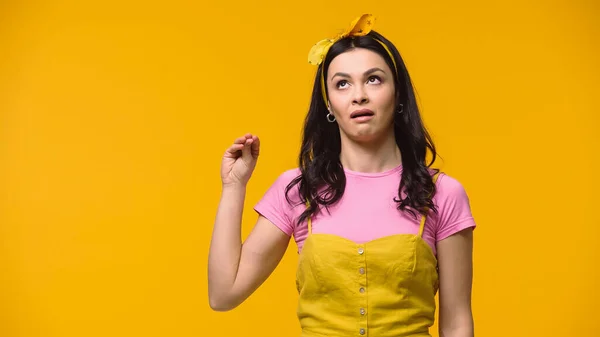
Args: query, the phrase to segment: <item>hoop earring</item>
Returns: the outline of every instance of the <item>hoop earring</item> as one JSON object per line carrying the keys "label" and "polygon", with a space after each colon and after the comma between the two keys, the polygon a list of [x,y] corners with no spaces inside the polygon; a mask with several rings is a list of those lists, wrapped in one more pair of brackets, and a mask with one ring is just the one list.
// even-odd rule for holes
{"label": "hoop earring", "polygon": [[398,112],[399,114],[403,113],[403,104],[399,104],[400,108]]}
{"label": "hoop earring", "polygon": [[336,121],[335,116],[332,115],[331,112],[327,114],[326,117],[327,121],[331,123],[335,122]]}

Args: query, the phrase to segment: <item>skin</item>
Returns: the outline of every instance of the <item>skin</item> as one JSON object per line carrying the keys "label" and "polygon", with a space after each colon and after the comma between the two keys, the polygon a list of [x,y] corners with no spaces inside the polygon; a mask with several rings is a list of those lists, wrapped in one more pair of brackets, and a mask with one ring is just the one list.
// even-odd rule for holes
{"label": "skin", "polygon": [[[245,242],[241,242],[241,219],[247,184],[256,165],[260,148],[259,138],[251,133],[237,139],[225,152],[221,165],[222,193],[215,222],[209,254],[208,269],[209,300],[212,310],[225,311],[235,308],[251,295],[270,275],[280,262],[288,246],[290,238],[267,219],[259,215],[257,222]],[[395,89],[391,70],[382,57],[372,51],[356,48],[336,57],[330,64],[326,84],[328,88],[330,112],[334,115],[340,130],[342,148],[340,159],[343,165],[351,170],[366,172],[378,172],[395,167],[401,163],[401,155],[394,139],[393,123],[395,102]],[[441,337],[472,337],[474,333],[471,307],[472,255],[473,238],[471,230],[464,230],[437,243],[440,283],[439,331]],[[350,117],[353,111],[365,108],[372,110],[375,114],[369,121],[360,122]]]}

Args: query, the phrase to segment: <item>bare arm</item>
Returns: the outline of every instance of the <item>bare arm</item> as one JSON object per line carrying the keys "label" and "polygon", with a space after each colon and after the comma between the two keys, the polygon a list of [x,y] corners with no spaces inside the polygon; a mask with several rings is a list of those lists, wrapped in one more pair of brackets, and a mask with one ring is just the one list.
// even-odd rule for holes
{"label": "bare arm", "polygon": [[222,193],[215,221],[211,242],[208,261],[208,280],[209,302],[212,309],[218,311],[230,310],[236,307],[251,295],[268,277],[279,263],[285,252],[289,243],[289,236],[280,230],[266,218],[260,216],[250,235],[242,245],[241,238],[241,223],[247,183],[255,167],[259,153],[259,138],[250,134],[238,138],[225,152],[221,168],[221,176],[223,183]]}
{"label": "bare arm", "polygon": [[226,311],[235,308],[251,295],[268,277],[279,263],[287,248],[290,238],[264,217],[260,216],[255,226],[243,245],[241,241],[241,224],[242,212],[245,194],[245,186],[231,186],[224,188],[216,219],[209,255],[208,272],[209,301],[212,309],[218,311]]}
{"label": "bare arm", "polygon": [[440,297],[439,329],[440,337],[474,337],[474,326],[471,305],[472,275],[472,265],[473,231],[470,229],[466,229],[447,238],[439,242],[437,245],[440,279]]}

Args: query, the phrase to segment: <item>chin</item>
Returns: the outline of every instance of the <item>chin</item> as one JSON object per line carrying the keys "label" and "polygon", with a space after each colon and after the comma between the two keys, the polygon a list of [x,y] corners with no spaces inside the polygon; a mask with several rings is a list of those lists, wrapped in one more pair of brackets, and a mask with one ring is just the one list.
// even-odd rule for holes
{"label": "chin", "polygon": [[362,132],[353,135],[349,138],[354,141],[360,143],[366,143],[373,142],[382,137],[381,133],[366,132]]}
{"label": "chin", "polygon": [[[384,129],[366,128],[361,130],[357,130],[349,135],[348,134],[348,138],[355,142],[363,143],[376,142],[380,141],[384,139],[390,135],[389,130]],[[393,138],[393,131],[391,134]]]}

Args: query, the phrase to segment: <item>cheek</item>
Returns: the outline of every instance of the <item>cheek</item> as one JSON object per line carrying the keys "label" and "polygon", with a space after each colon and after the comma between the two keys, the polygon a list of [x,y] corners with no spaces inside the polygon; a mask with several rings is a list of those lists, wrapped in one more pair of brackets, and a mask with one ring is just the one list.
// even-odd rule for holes
{"label": "cheek", "polygon": [[329,97],[328,97],[334,111],[339,112],[346,106],[348,105],[348,99],[347,95],[337,92],[333,93],[330,93]]}
{"label": "cheek", "polygon": [[389,109],[393,109],[395,101],[395,92],[392,87],[392,89],[386,88],[382,88],[383,90],[378,91],[374,99],[376,99],[378,104],[380,108]]}

